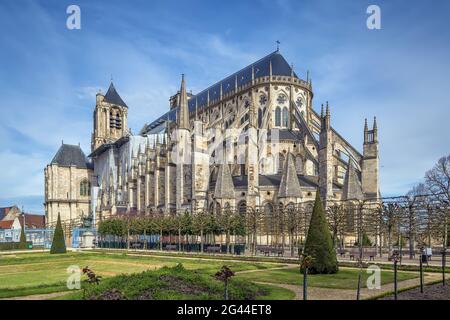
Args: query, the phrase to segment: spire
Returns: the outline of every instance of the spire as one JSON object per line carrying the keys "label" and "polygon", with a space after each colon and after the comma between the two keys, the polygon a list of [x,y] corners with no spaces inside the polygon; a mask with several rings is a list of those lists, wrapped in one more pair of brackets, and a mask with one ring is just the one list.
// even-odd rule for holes
{"label": "spire", "polygon": [[197,122],[198,118],[198,109],[197,98],[195,98],[195,119]]}
{"label": "spire", "polygon": [[362,200],[363,198],[362,187],[352,161],[350,157],[344,181],[342,199],[345,200]]}
{"label": "spire", "polygon": [[104,97],[104,101],[109,103],[121,106],[128,108],[128,107],[117,92],[112,81],[111,82],[109,88],[107,92]]}
{"label": "spire", "polygon": [[321,105],[321,119],[323,119],[324,115],[324,107],[322,103]]}
{"label": "spire", "polygon": [[180,103],[178,113],[178,128],[181,129],[189,129],[189,112],[188,108],[187,95],[186,91],[184,74],[182,74],[182,78],[180,92]]}
{"label": "spire", "polygon": [[374,117],[373,128],[373,138],[374,142],[377,142],[378,141],[377,126],[377,122],[376,117]]}
{"label": "spire", "polygon": [[365,145],[368,141],[368,125],[367,118],[365,118],[364,131],[364,143]]}
{"label": "spire", "polygon": [[235,199],[234,189],[234,185],[232,179],[231,173],[230,172],[229,165],[225,163],[226,164],[220,164],[215,187],[214,196],[217,199]]}
{"label": "spire", "polygon": [[328,100],[326,103],[326,111],[324,123],[325,123],[325,129],[330,129],[330,109],[328,104]]}
{"label": "spire", "polygon": [[300,189],[300,185],[297,174],[292,155],[290,152],[288,152],[284,167],[282,176],[279,188],[278,195],[279,198],[286,198],[290,197],[295,198],[300,198],[301,196]]}

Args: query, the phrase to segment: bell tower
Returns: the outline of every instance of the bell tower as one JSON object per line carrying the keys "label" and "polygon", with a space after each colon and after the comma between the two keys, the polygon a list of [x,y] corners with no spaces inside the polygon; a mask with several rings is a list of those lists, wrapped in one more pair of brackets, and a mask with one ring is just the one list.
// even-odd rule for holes
{"label": "bell tower", "polygon": [[96,94],[96,104],[93,116],[94,124],[93,132],[91,142],[91,151],[93,151],[103,144],[107,143],[111,143],[126,135],[128,133],[127,122],[127,117],[128,107],[117,92],[112,81],[105,96],[100,93]]}

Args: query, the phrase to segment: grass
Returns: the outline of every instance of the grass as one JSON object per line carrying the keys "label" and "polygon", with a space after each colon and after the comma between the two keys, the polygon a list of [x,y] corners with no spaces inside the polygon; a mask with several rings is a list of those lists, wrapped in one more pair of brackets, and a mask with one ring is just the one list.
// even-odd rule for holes
{"label": "grass", "polygon": [[[252,285],[251,281],[285,284],[301,285],[302,281],[298,268],[272,269],[287,265],[271,261],[255,259],[251,260],[245,259],[241,261],[240,257],[204,256],[194,257],[187,255],[170,254],[162,255],[158,253],[143,255],[138,253],[104,252],[76,252],[59,255],[52,255],[45,253],[12,254],[0,256],[0,298],[66,291],[67,267],[75,265],[81,268],[88,266],[105,280],[109,278],[123,274],[141,273],[148,270],[158,270],[165,266],[173,267],[180,263],[189,271],[194,271],[210,277],[225,264],[229,266],[235,272],[250,270],[259,270],[261,271],[238,274],[232,278]],[[341,289],[355,289],[357,285],[358,269],[341,268],[338,274],[332,275],[309,275],[309,285],[313,287]],[[269,285],[268,295],[257,299],[272,298],[290,299],[295,296],[292,291],[282,288]],[[393,272],[386,270],[382,270],[382,284],[393,282]],[[410,272],[399,272],[399,281],[417,277],[418,275]],[[362,285],[365,286],[368,275],[364,271]],[[76,293],[71,293],[68,297],[76,298]]]}
{"label": "grass", "polygon": [[[59,299],[86,299],[90,300],[129,299],[181,300],[219,300],[223,299],[224,287],[223,283],[212,278],[212,276],[198,271],[184,269],[183,265],[180,264],[172,268],[164,267],[158,270],[146,271],[129,275],[121,275],[110,278],[103,281],[98,285],[84,284],[85,289],[74,293],[57,298]],[[262,285],[251,283],[241,279],[232,278],[229,285],[229,298],[235,300],[278,299],[291,299],[296,295],[289,290],[272,286]]]}
{"label": "grass", "polygon": [[[214,274],[225,262],[219,260],[215,261],[192,259],[185,259],[178,257],[132,256],[119,253],[110,254],[104,253],[70,253],[59,255],[51,255],[47,253],[36,253],[34,254],[24,254],[1,256],[0,261],[0,298],[42,293],[57,292],[63,287],[68,276],[67,268],[74,265],[82,268],[87,265],[98,274],[105,278],[121,274],[127,274],[158,269],[164,266],[172,267],[181,262],[187,270],[195,270],[210,274]],[[279,265],[250,262],[234,262],[230,261],[225,263],[234,271],[238,271],[258,269],[265,269]]]}
{"label": "grass", "polygon": [[[337,289],[357,289],[358,269],[353,269],[341,268],[337,274],[311,275],[308,276],[308,282],[309,286],[313,287]],[[273,283],[285,284],[302,285],[303,277],[300,273],[298,268],[285,268],[287,269],[270,270],[258,272],[244,273],[237,276],[238,277],[250,281],[257,281]],[[382,284],[385,284],[393,282],[393,272],[387,271],[381,271],[381,280]],[[412,273],[398,272],[398,281],[401,281],[418,277],[417,275]],[[363,271],[362,276],[362,284],[365,288],[367,279],[369,275]]]}

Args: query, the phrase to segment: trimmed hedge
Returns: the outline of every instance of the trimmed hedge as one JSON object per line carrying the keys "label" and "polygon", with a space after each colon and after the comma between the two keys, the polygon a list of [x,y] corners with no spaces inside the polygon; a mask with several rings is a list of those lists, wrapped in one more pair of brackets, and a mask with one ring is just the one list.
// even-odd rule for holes
{"label": "trimmed hedge", "polygon": [[338,272],[338,264],[335,250],[333,246],[333,242],[328,224],[319,194],[319,190],[317,190],[316,197],[305,244],[304,254],[313,258],[312,263],[309,268],[310,273],[315,274],[329,274]]}
{"label": "trimmed hedge", "polygon": [[55,230],[51,247],[50,254],[57,254],[66,253],[66,249],[65,242],[64,233],[62,228],[61,221],[59,213],[58,212],[58,217],[56,226]]}
{"label": "trimmed hedge", "polygon": [[32,243],[33,242],[30,241],[26,242],[26,247],[23,247],[21,242],[10,242],[0,243],[0,250],[12,250],[27,249]]}

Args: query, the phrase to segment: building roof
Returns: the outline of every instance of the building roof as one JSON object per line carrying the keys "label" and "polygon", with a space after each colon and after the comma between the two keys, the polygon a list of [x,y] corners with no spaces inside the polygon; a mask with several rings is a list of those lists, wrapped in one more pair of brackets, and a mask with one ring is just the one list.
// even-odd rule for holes
{"label": "building roof", "polygon": [[[281,184],[282,174],[265,175],[259,174],[259,186],[272,186],[277,187]],[[318,178],[315,176],[306,176],[296,174],[299,181],[300,187],[311,188],[317,188],[318,184]],[[240,175],[238,176],[233,176],[233,183],[236,188],[243,187],[248,187],[247,175]]]}
{"label": "building roof", "polygon": [[[35,214],[25,213],[25,218],[26,228],[33,229],[44,229],[45,227],[45,215],[41,215]],[[23,215],[19,215],[19,220],[22,227],[23,225]]]}
{"label": "building roof", "polygon": [[62,166],[75,166],[78,168],[92,168],[92,164],[88,161],[84,153],[79,145],[62,144],[53,159],[52,158],[51,164],[56,164]]}
{"label": "building roof", "polygon": [[235,197],[234,190],[234,186],[233,181],[228,164],[220,164],[219,167],[217,178],[215,185],[214,197],[220,199],[231,199]]}
{"label": "building roof", "polygon": [[[291,76],[291,72],[295,78],[299,77],[293,72],[291,67],[279,51],[277,50],[257,61],[238,71],[209,87],[197,94],[190,97],[188,104],[189,112],[194,112],[196,107],[199,110],[207,106],[207,101],[216,100],[220,98],[220,94],[226,94],[232,91],[236,88],[247,84],[251,82],[253,77],[256,78],[267,76],[271,74],[277,76]],[[149,132],[149,131],[165,122],[166,120],[175,121],[178,107],[172,109],[151,123],[145,126],[145,131]]]}
{"label": "building roof", "polygon": [[349,159],[348,165],[344,181],[342,199],[345,200],[363,200],[363,195],[361,183],[353,164],[353,160]]}
{"label": "building roof", "polygon": [[283,171],[278,193],[278,198],[297,198],[301,196],[300,189],[300,185],[296,171],[292,155],[289,151],[287,157]]}
{"label": "building roof", "polygon": [[20,212],[20,209],[16,206],[18,205],[12,205],[14,206],[4,207],[0,208],[0,220],[2,220],[6,218],[9,214],[14,213]]}
{"label": "building roof", "polygon": [[104,101],[108,102],[109,103],[121,106],[128,108],[128,107],[117,92],[113,84],[113,82],[112,81],[107,92],[104,97]]}
{"label": "building roof", "polygon": [[274,137],[278,131],[278,140],[297,141],[302,140],[302,138],[300,132],[291,130],[289,129],[275,129],[275,128],[268,131],[268,139],[272,138],[272,132],[274,133]]}
{"label": "building roof", "polygon": [[14,222],[14,220],[9,220],[5,221],[0,221],[0,229],[11,229]]}

